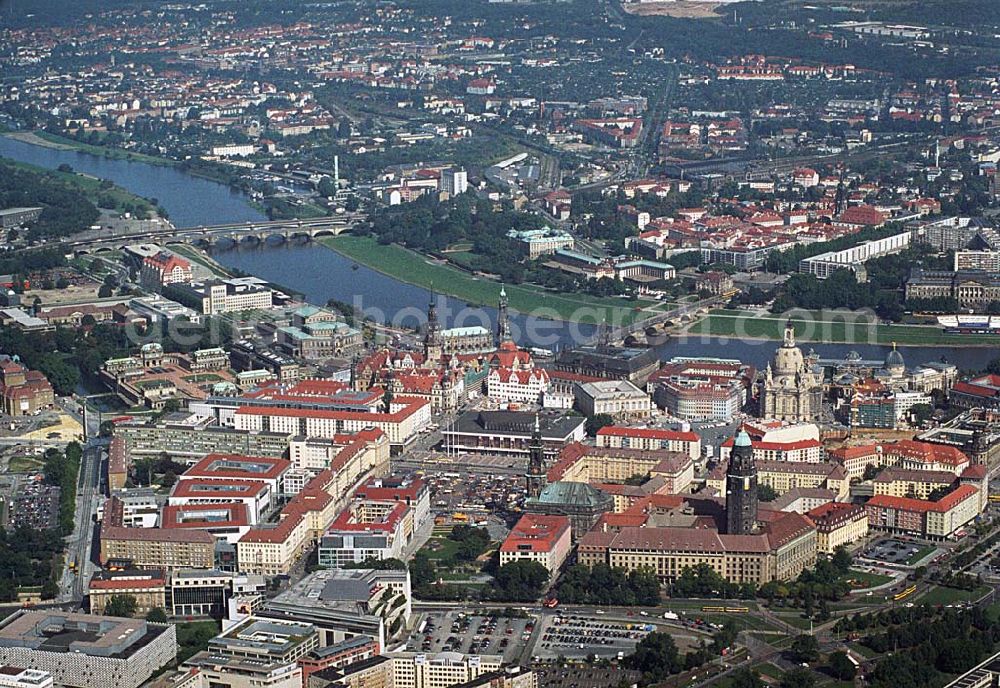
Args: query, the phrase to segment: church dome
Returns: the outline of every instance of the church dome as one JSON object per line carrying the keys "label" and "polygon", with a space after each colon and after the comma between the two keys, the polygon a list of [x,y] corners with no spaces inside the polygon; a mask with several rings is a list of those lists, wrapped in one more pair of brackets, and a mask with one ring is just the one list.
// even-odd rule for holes
{"label": "church dome", "polygon": [[794,328],[790,322],[785,327],[783,344],[775,352],[772,367],[773,374],[777,377],[794,375],[804,368],[804,357],[800,349],[795,345]]}
{"label": "church dome", "polygon": [[773,373],[777,376],[789,375],[793,375],[800,371],[804,364],[804,358],[800,350],[796,347],[786,348],[784,346],[776,350],[772,366]]}
{"label": "church dome", "polygon": [[905,369],[905,362],[903,356],[896,348],[895,344],[893,344],[893,348],[886,357],[884,367],[888,370],[892,370],[896,369],[901,370]]}

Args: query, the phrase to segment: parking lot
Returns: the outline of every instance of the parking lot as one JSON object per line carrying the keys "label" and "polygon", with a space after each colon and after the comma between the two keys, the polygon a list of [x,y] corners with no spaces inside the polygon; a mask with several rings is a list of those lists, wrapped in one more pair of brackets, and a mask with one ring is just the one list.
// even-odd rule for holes
{"label": "parking lot", "polygon": [[426,614],[410,637],[406,647],[406,651],[433,653],[451,651],[471,654],[502,655],[505,662],[517,661],[537,622],[531,618],[515,618],[476,616],[458,612],[435,612]]}
{"label": "parking lot", "polygon": [[533,655],[543,660],[560,656],[569,658],[584,657],[590,654],[605,657],[614,657],[621,653],[625,655],[630,654],[638,642],[657,627],[653,624],[645,622],[630,623],[578,617],[565,617],[555,616],[543,618],[540,637],[533,651]]}
{"label": "parking lot", "polygon": [[60,494],[61,490],[58,486],[46,485],[38,481],[28,481],[20,484],[10,516],[11,525],[15,528],[23,526],[35,530],[47,530],[58,526]]}
{"label": "parking lot", "polygon": [[890,564],[907,565],[913,563],[909,560],[926,547],[916,542],[908,542],[897,539],[889,539],[872,544],[865,552],[865,556],[874,560]]}

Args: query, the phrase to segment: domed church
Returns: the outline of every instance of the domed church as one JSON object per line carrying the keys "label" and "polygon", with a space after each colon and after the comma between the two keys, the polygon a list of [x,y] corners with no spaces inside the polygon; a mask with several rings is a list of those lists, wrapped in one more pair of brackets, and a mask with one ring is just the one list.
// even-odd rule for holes
{"label": "domed church", "polygon": [[802,352],[795,344],[794,327],[790,321],[785,327],[783,343],[775,352],[773,360],[768,365],[764,373],[760,388],[759,405],[761,417],[765,418],[796,422],[816,421],[820,413],[822,400],[822,378],[808,366]]}

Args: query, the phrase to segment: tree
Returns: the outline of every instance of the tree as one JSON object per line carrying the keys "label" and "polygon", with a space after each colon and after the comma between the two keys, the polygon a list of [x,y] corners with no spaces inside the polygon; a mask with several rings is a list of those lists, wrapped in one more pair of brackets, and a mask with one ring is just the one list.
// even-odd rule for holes
{"label": "tree", "polygon": [[794,639],[789,649],[790,658],[794,661],[799,662],[812,662],[819,659],[819,647],[815,636],[807,634],[801,634]]}
{"label": "tree", "polygon": [[845,652],[841,651],[837,651],[830,654],[828,658],[830,673],[839,680],[844,681],[852,681],[856,674],[856,667]]}
{"label": "tree", "polygon": [[933,416],[934,408],[929,404],[916,404],[910,408],[911,423],[915,426],[921,426],[929,420]]}
{"label": "tree", "polygon": [[106,284],[102,284],[98,291],[98,298],[110,298],[113,294],[113,289],[110,285]]}
{"label": "tree", "polygon": [[487,529],[475,527],[464,524],[459,524],[454,526],[448,538],[458,543],[455,553],[456,559],[460,561],[473,561],[488,548],[491,540]]}
{"label": "tree", "polygon": [[881,470],[881,466],[870,465],[865,468],[862,478],[865,481],[874,479],[878,475]]}
{"label": "tree", "polygon": [[654,631],[650,633],[637,644],[635,651],[623,660],[626,667],[643,672],[644,676],[644,683],[652,683],[661,681],[668,676],[682,670],[679,653],[672,636],[667,633],[658,632]]}
{"label": "tree", "polygon": [[538,600],[549,578],[549,571],[540,563],[528,560],[517,560],[501,566],[497,572],[491,596],[495,599],[506,601],[526,602]]}
{"label": "tree", "polygon": [[764,484],[758,486],[758,497],[761,502],[770,502],[777,499],[778,495],[774,488],[769,485]]}
{"label": "tree", "polygon": [[853,562],[852,556],[842,544],[835,549],[831,562],[835,569],[842,574],[846,574],[849,570]]}
{"label": "tree", "polygon": [[614,425],[614,418],[608,414],[595,414],[587,419],[586,426],[586,432],[593,437],[602,428],[607,426]]}
{"label": "tree", "polygon": [[126,594],[115,594],[110,597],[104,609],[105,616],[126,617],[131,617],[135,614],[137,606],[136,598],[132,595]]}
{"label": "tree", "polygon": [[744,668],[737,671],[732,675],[730,684],[731,688],[764,688],[764,683],[756,672],[749,669]]}
{"label": "tree", "polygon": [[785,673],[779,684],[780,688],[812,688],[815,684],[815,676],[810,670],[800,667]]}
{"label": "tree", "polygon": [[409,562],[409,568],[413,590],[416,590],[434,582],[436,575],[435,564],[423,553],[419,553]]}
{"label": "tree", "polygon": [[147,621],[155,623],[168,623],[168,618],[163,608],[159,607],[155,607],[150,610],[146,616]]}

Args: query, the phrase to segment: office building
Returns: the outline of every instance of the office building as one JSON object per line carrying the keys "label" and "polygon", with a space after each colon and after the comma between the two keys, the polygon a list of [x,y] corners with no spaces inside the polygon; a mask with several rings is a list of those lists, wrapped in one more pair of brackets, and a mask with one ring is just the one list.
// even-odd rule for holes
{"label": "office building", "polygon": [[[453,422],[442,428],[443,446],[448,452],[470,452],[515,457],[527,457],[536,417],[535,413],[514,411],[469,411],[462,414]],[[546,456],[553,457],[568,443],[582,441],[585,435],[585,419],[578,416],[558,416],[546,414],[538,417]]]}
{"label": "office building", "polygon": [[73,688],[137,688],[163,667],[175,661],[177,650],[175,626],[165,624],[155,624],[140,620],[72,613],[55,610],[20,610],[0,622],[0,664],[27,667],[50,673],[56,684]]}
{"label": "office building", "polygon": [[178,568],[213,568],[215,561],[215,537],[203,530],[185,530],[154,528],[128,528],[115,526],[104,523],[100,529],[100,560],[103,565],[112,560],[131,562],[133,566],[140,568],[160,568],[170,570]]}
{"label": "office building", "polygon": [[184,662],[176,682],[168,684],[157,684],[152,688],[219,688],[223,686],[230,688],[302,688],[302,670],[296,663],[271,660],[247,659],[241,657],[207,652],[199,652]]}
{"label": "office building", "polygon": [[646,451],[662,449],[668,451],[684,453],[696,461],[701,457],[702,449],[700,436],[696,433],[690,431],[649,428],[635,428],[619,426],[606,426],[597,431],[595,442],[598,447],[640,449]]}
{"label": "office building", "polygon": [[329,645],[315,648],[306,655],[299,658],[297,663],[302,669],[303,684],[307,684],[309,676],[314,673],[328,669],[346,667],[370,659],[379,655],[380,651],[379,645],[375,639],[364,635],[360,635]]}
{"label": "office building", "polygon": [[43,210],[43,207],[14,207],[0,210],[0,229],[10,229],[34,222],[40,217]]}
{"label": "office building", "polygon": [[652,411],[652,403],[648,394],[628,380],[603,380],[579,384],[575,389],[575,403],[579,410],[588,417],[596,415],[609,415],[616,419],[628,420],[648,417]]}
{"label": "office building", "polygon": [[874,495],[865,505],[869,521],[869,526],[873,529],[916,536],[939,541],[950,536],[977,517],[981,511],[980,491],[971,485],[961,485],[935,501],[888,495]]}
{"label": "office building", "polygon": [[114,595],[128,595],[136,600],[136,616],[143,616],[154,608],[167,609],[166,599],[167,577],[163,571],[151,570],[126,570],[118,571],[102,570],[94,573],[88,585],[88,606],[91,614],[103,614],[108,602]]}
{"label": "office building", "polygon": [[49,672],[35,669],[30,669],[9,665],[0,665],[0,688],[52,688],[54,684],[52,676]]}
{"label": "office building", "polygon": [[410,619],[412,595],[408,570],[328,569],[314,572],[268,601],[258,613],[261,618],[289,620],[313,624],[319,632],[319,647],[329,646],[359,635],[375,638],[381,648],[386,647],[388,640]]}
{"label": "office building", "polygon": [[233,574],[225,571],[192,569],[178,569],[171,573],[168,584],[170,601],[170,614],[179,617],[204,616],[220,618],[225,614],[229,599],[233,596],[235,579]]}
{"label": "office building", "polygon": [[295,662],[319,646],[319,640],[316,628],[308,623],[269,619],[250,616],[209,641],[207,651],[213,654],[258,661],[269,661],[283,664]]}
{"label": "office building", "polygon": [[524,514],[512,529],[500,547],[500,565],[522,560],[533,561],[543,565],[550,573],[555,574],[566,560],[571,548],[571,525],[568,517],[556,515]]}
{"label": "office building", "polygon": [[141,284],[148,289],[158,289],[166,285],[190,282],[193,278],[191,263],[186,259],[165,251],[162,251],[154,255],[148,256],[143,259],[139,275]]}
{"label": "office building", "polygon": [[386,654],[392,661],[393,688],[447,688],[473,680],[483,674],[497,672],[502,668],[502,657],[495,655],[464,655],[457,653],[441,653],[434,655],[404,652]]}
{"label": "office building", "polygon": [[808,510],[807,515],[815,524],[817,533],[817,551],[831,556],[839,546],[847,546],[859,540],[867,535],[869,528],[867,511],[863,505],[837,502],[832,501]]}
{"label": "office building", "polygon": [[45,408],[51,407],[54,402],[54,390],[44,374],[39,371],[30,370],[16,360],[0,360],[0,413],[9,416],[23,416],[36,414]]}

